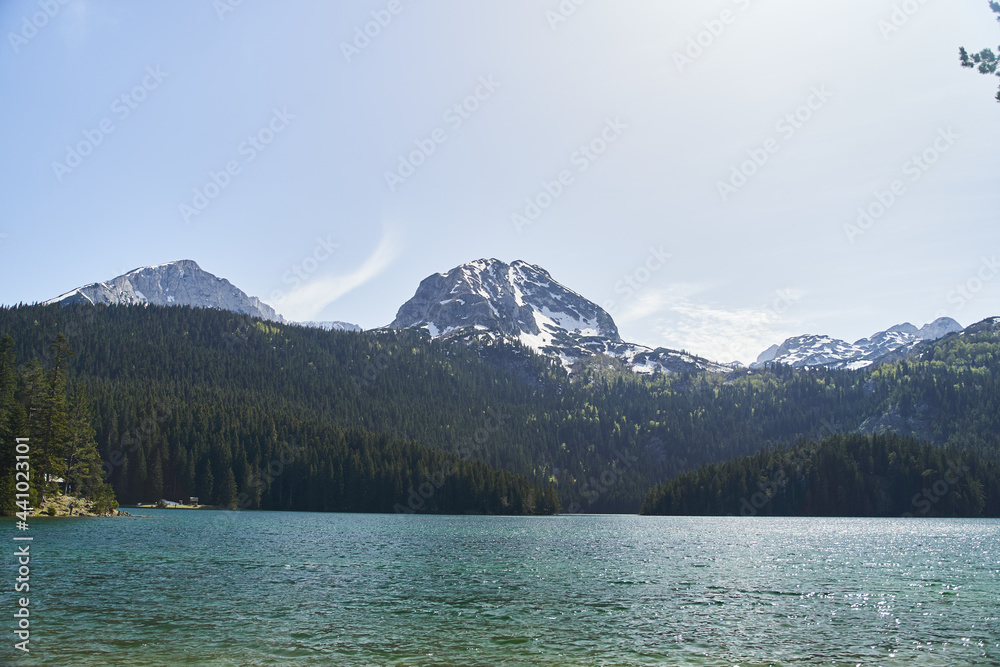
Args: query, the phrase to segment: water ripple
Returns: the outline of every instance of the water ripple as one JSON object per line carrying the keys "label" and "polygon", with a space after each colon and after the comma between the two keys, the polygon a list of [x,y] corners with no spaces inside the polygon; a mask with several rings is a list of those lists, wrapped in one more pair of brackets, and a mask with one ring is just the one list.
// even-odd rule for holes
{"label": "water ripple", "polygon": [[33,649],[29,665],[503,665],[1000,665],[1000,521],[605,517],[589,516],[519,518],[191,512],[152,511],[148,518],[125,521],[88,519],[49,521],[32,547]]}

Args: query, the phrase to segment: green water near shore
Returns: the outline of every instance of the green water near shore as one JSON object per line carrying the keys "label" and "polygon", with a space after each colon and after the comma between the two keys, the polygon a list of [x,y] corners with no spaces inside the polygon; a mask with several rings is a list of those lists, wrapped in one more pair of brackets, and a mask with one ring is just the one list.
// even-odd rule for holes
{"label": "green water near shore", "polygon": [[[1000,665],[1000,521],[848,519],[688,518],[616,516],[487,517],[144,511],[146,517],[32,520],[31,654],[26,657],[14,651],[11,631],[0,648],[3,664],[51,665],[742,665]],[[15,558],[7,556],[3,567],[13,587]],[[13,521],[0,524],[11,541]],[[14,595],[9,592],[4,606],[13,611]]]}

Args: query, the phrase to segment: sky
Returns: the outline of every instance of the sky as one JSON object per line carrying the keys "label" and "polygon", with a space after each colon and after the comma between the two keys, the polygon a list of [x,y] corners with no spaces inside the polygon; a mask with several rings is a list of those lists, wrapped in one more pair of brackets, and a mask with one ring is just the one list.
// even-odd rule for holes
{"label": "sky", "polygon": [[985,0],[841,0],[821,3],[798,0],[397,0],[353,1],[172,0],[169,4],[89,0],[6,0],[0,4],[0,70],[3,215],[0,219],[0,304],[33,303],[139,267],[189,258],[295,320],[342,320],[370,328],[388,324],[424,277],[478,259],[525,260],[612,313],[625,340],[689,351],[720,361],[751,361],[765,348],[795,334],[822,333],[852,341],[906,320],[919,325],[945,315],[967,325],[1000,313],[1000,105],[994,98],[999,80],[958,66],[959,45],[975,51],[1000,44],[1000,28]]}

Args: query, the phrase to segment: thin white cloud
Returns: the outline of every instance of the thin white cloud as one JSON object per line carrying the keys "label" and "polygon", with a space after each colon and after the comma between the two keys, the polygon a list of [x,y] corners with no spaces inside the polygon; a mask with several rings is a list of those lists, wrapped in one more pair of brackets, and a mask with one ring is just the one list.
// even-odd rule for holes
{"label": "thin white cloud", "polygon": [[662,315],[665,310],[674,308],[676,304],[682,303],[693,295],[704,290],[705,286],[689,283],[675,283],[666,288],[644,288],[622,302],[620,306],[612,309],[611,314],[618,325],[626,325],[636,322],[640,322],[654,315]]}
{"label": "thin white cloud", "polygon": [[709,302],[697,296],[706,288],[695,284],[675,284],[665,289],[644,291],[636,294],[621,310],[615,321],[657,332],[655,341],[644,341],[653,345],[686,350],[711,359],[726,362],[736,360],[749,364],[766,348],[800,332],[801,320],[795,316],[797,305],[804,295],[801,290],[790,288],[778,290],[755,308],[726,308]]}
{"label": "thin white cloud", "polygon": [[278,298],[272,305],[288,319],[295,321],[312,321],[328,306],[347,294],[377,277],[390,267],[400,255],[400,249],[396,232],[387,228],[374,252],[355,270],[349,274],[333,276],[317,276],[307,279],[304,283]]}

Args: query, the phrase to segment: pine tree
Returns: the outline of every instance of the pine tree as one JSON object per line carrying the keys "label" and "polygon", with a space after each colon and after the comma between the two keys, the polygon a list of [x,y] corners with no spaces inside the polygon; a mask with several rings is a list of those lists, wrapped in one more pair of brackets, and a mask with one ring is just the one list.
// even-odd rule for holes
{"label": "pine tree", "polygon": [[70,435],[69,420],[69,406],[66,399],[67,369],[71,352],[65,336],[60,333],[48,348],[48,367],[43,369],[40,365],[33,364],[28,371],[28,381],[32,387],[31,405],[28,415],[31,424],[33,467],[38,473],[43,500],[46,491],[53,486],[53,480],[66,475],[65,454]]}
{"label": "pine tree", "polygon": [[100,485],[96,490],[92,496],[92,503],[91,508],[95,513],[102,514],[112,513],[119,505],[111,485],[102,481]]}
{"label": "pine tree", "polygon": [[65,493],[76,493],[90,498],[103,484],[103,469],[95,438],[96,432],[92,424],[92,415],[85,389],[79,388],[74,392],[69,409],[69,422],[70,436],[67,442],[66,457]]}
{"label": "pine tree", "polygon": [[[1000,76],[1000,71],[998,71],[998,64],[1000,64],[1000,57],[989,48],[984,49],[977,53],[969,54],[965,47],[960,47],[959,53],[960,63],[962,67],[969,68],[977,68],[981,74]],[[991,10],[998,15],[998,21],[1000,21],[1000,3],[994,0],[990,0],[989,5]],[[1000,103],[1000,91],[997,92],[996,99]]]}
{"label": "pine tree", "polygon": [[17,385],[13,352],[14,340],[6,334],[0,341],[0,513],[9,514],[14,512],[15,490],[15,448],[14,439],[18,435],[11,430],[15,407],[15,393]]}
{"label": "pine tree", "polygon": [[160,452],[156,451],[153,456],[153,461],[149,469],[149,477],[147,483],[147,495],[151,496],[151,500],[158,501],[163,498],[163,470]]}
{"label": "pine tree", "polygon": [[235,509],[237,505],[237,485],[232,467],[226,467],[216,501],[218,505],[231,509]]}

